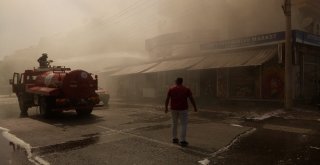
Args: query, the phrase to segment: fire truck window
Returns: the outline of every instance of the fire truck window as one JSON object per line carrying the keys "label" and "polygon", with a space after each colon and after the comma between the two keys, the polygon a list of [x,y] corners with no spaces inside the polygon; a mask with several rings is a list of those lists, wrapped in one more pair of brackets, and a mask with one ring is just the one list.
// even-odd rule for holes
{"label": "fire truck window", "polygon": [[36,76],[31,76],[31,75],[27,77],[27,82],[31,82],[35,80]]}
{"label": "fire truck window", "polygon": [[23,85],[24,81],[24,75],[22,74],[20,78],[20,83],[22,83]]}
{"label": "fire truck window", "polygon": [[15,78],[13,79],[14,83],[13,81],[14,84],[18,84],[18,77],[16,75]]}

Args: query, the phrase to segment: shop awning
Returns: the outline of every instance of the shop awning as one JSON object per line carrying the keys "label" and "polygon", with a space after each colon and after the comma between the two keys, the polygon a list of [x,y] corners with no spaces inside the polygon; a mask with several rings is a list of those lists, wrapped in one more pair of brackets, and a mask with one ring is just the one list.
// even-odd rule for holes
{"label": "shop awning", "polygon": [[133,74],[140,73],[158,64],[159,63],[147,63],[149,64],[145,64],[133,66],[125,67],[122,69],[121,69],[118,71],[112,74],[111,76],[117,76],[124,75]]}
{"label": "shop awning", "polygon": [[277,48],[266,48],[264,49],[245,51],[230,53],[217,54],[211,55],[207,57],[203,60],[197,64],[190,68],[190,70],[206,69],[215,68],[237,67],[244,66],[255,66],[260,65],[269,60],[276,55],[277,51]]}
{"label": "shop awning", "polygon": [[176,60],[163,61],[159,64],[154,67],[151,68],[145,71],[144,73],[160,72],[163,71],[177,70],[186,69],[196,64],[205,58],[203,57],[193,57],[193,58],[175,59]]}

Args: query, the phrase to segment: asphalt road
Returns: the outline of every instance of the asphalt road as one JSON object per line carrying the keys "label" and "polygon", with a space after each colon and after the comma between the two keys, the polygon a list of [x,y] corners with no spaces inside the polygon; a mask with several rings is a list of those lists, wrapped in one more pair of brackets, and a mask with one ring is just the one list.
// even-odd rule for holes
{"label": "asphalt road", "polygon": [[[0,153],[1,157],[0,158],[0,164],[7,165],[5,164],[9,164],[11,159],[10,154],[10,148],[8,144],[8,142],[4,137],[0,136],[0,144],[1,148]],[[0,133],[2,134],[2,130]]]}
{"label": "asphalt road", "polygon": [[198,113],[190,112],[190,117],[188,131],[188,139],[190,146],[185,148],[171,143],[170,130],[170,115],[163,113],[162,109],[157,106],[149,106],[112,104],[107,107],[97,107],[90,117],[79,117],[73,112],[67,112],[50,119],[43,119],[36,108],[29,109],[29,118],[19,118],[19,109],[15,98],[0,97],[0,127],[7,129],[5,137],[0,136],[0,160],[0,164],[75,164],[79,165],[86,164],[132,164],[143,165],[182,164],[186,165],[203,164],[315,164],[319,163],[320,147],[319,133],[320,127],[320,116],[318,112],[306,113],[302,112],[277,114],[272,117],[255,120],[246,118],[250,113],[224,109],[202,110]]}

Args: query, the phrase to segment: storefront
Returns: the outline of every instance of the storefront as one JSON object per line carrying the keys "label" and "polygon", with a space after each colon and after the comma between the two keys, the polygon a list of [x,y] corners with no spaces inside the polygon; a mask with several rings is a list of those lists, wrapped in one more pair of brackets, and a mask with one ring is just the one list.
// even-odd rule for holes
{"label": "storefront", "polygon": [[[195,97],[202,102],[211,102],[218,99],[255,100],[269,100],[282,101],[284,97],[284,32],[274,33],[254,36],[233,40],[216,42],[198,45],[202,48],[203,53],[192,56],[182,56],[163,58],[144,64],[133,66],[124,67],[111,75],[114,79],[119,79],[119,96],[142,98],[164,99],[167,91],[177,77],[183,77],[185,85],[191,88]],[[301,99],[310,100],[319,96],[320,88],[320,37],[297,31],[292,31],[295,35],[293,61],[294,68],[293,79],[294,92],[293,99]]]}

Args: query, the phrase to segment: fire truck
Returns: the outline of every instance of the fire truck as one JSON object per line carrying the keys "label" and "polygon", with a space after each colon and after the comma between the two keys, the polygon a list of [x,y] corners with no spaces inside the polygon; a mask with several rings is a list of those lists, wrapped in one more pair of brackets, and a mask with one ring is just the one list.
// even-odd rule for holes
{"label": "fire truck", "polygon": [[12,86],[12,90],[17,96],[21,113],[22,116],[27,115],[28,109],[32,107],[38,107],[41,115],[46,118],[58,113],[69,110],[75,110],[79,116],[85,116],[90,115],[95,105],[99,103],[99,97],[96,93],[98,81],[97,75],[93,76],[92,74],[82,70],[72,70],[69,68],[58,66],[49,67],[26,70],[22,73],[14,73],[12,79],[10,79],[10,83]]}

